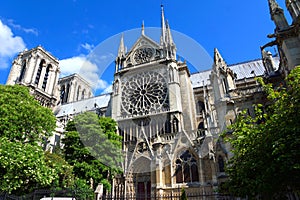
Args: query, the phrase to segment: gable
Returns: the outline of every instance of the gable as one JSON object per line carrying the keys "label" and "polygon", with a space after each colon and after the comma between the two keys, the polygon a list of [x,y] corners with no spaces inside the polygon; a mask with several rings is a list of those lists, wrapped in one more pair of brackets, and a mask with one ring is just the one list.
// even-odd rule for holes
{"label": "gable", "polygon": [[128,66],[127,67],[134,65],[141,64],[145,62],[150,62],[148,61],[154,60],[160,57],[160,46],[154,41],[148,37],[144,35],[141,35],[140,37],[135,43],[127,54],[126,57],[126,62]]}

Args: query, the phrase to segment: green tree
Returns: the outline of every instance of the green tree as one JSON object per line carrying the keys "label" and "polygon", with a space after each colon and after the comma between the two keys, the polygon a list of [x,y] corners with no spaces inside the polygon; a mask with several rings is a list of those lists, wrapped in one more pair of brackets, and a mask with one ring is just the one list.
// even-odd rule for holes
{"label": "green tree", "polygon": [[51,187],[57,189],[69,188],[73,186],[74,182],[74,179],[73,168],[70,164],[66,162],[62,156],[56,153],[51,153],[47,151],[46,153],[45,151],[45,157],[46,165],[55,171],[54,179],[51,184]]}
{"label": "green tree", "polygon": [[110,189],[110,184],[107,180],[116,173],[120,172],[120,167],[122,155],[121,154],[121,137],[117,135],[116,130],[117,124],[113,119],[104,117],[98,117],[95,113],[89,112],[85,112],[75,117],[73,121],[70,121],[67,125],[65,136],[63,140],[64,147],[63,151],[66,159],[74,168],[74,171],[77,177],[90,184],[92,179],[94,188],[98,183],[102,183],[106,189]]}
{"label": "green tree", "polygon": [[40,105],[30,94],[28,88],[19,85],[11,86],[0,85],[0,191],[12,193],[20,195],[32,192],[34,189],[48,187],[56,180],[56,169],[48,165],[47,164],[44,153],[41,146],[44,137],[49,137],[55,128],[55,118],[51,110]]}
{"label": "green tree", "polygon": [[256,105],[255,113],[255,117],[250,117],[244,112],[241,114],[233,125],[229,127],[233,134],[223,134],[224,138],[232,144],[234,156],[228,163],[226,171],[229,175],[229,179],[226,184],[226,189],[232,194],[243,197],[247,196],[250,198],[259,195],[266,199],[272,199],[280,196],[286,194],[288,190],[299,192],[300,188],[300,164],[299,160],[300,156],[299,148],[300,144],[300,103],[300,68],[296,67],[289,75],[286,80],[286,85],[282,85],[274,89],[271,84],[266,84],[260,79],[258,80],[262,85],[266,93],[271,104],[264,108],[262,105]]}
{"label": "green tree", "polygon": [[181,193],[180,200],[187,200],[188,199],[186,193],[186,192],[184,188],[182,188]]}
{"label": "green tree", "polygon": [[44,156],[44,152],[40,146],[27,143],[23,143],[19,141],[11,141],[5,137],[0,137],[0,191],[4,192],[13,193],[18,195],[25,194],[31,192],[38,187],[46,187],[50,185],[55,179],[55,170],[47,166],[45,162]]}
{"label": "green tree", "polygon": [[85,180],[84,180],[77,178],[76,177],[73,187],[71,188],[74,193],[75,198],[79,200],[95,199],[94,198],[94,191],[95,190],[91,189],[90,185],[87,185]]}
{"label": "green tree", "polygon": [[18,141],[31,143],[42,142],[43,137],[48,138],[52,133],[55,128],[56,124],[55,123],[56,119],[51,110],[40,105],[38,101],[35,100],[33,96],[31,96],[27,87],[16,85],[12,86],[0,85],[0,137],[4,136],[13,141],[17,140]]}

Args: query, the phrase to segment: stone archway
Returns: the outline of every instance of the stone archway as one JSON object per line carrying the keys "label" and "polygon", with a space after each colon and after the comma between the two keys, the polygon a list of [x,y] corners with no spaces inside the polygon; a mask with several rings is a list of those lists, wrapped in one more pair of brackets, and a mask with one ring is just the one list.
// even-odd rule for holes
{"label": "stone archway", "polygon": [[140,200],[151,199],[151,160],[148,158],[144,157],[140,157],[135,161],[134,162],[131,167],[132,175],[131,190],[135,195],[135,199]]}

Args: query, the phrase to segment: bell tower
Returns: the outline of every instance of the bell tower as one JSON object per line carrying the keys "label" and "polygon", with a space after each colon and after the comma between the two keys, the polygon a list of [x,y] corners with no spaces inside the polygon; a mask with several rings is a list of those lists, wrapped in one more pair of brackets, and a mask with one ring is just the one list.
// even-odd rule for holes
{"label": "bell tower", "polygon": [[41,105],[52,108],[56,106],[59,96],[58,84],[57,86],[60,71],[58,59],[57,59],[44,49],[40,46],[39,46],[30,50],[25,50],[19,54],[13,62],[10,73],[7,80],[7,85],[11,85],[18,84],[23,85],[30,88],[30,91],[41,104]]}

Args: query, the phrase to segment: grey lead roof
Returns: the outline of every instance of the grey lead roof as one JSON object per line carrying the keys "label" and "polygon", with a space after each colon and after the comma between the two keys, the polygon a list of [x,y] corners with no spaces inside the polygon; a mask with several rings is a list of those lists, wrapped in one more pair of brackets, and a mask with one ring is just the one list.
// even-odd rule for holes
{"label": "grey lead roof", "polygon": [[[86,111],[94,110],[97,108],[103,108],[108,107],[108,106],[110,99],[111,94],[105,94],[103,95],[102,95],[94,97],[87,99],[81,100],[76,102],[72,102],[67,104],[61,105],[56,109],[55,113],[56,117],[61,117],[65,115],[68,115],[76,113],[80,113]],[[96,104],[96,108],[95,106]]]}
{"label": "grey lead roof", "polygon": [[[242,63],[235,64],[233,65],[229,65],[229,68],[233,70],[233,71],[237,76],[237,80],[240,80],[246,78],[252,78],[255,76],[261,76],[264,74],[265,70],[261,59],[257,59],[259,60],[255,60]],[[212,70],[206,70],[208,71],[204,71],[192,74],[190,78],[191,78],[192,86],[193,88],[202,87],[204,81],[204,85],[206,85],[210,84],[209,75],[210,77],[211,71]],[[277,70],[279,66],[279,58],[274,56],[273,60]],[[255,73],[250,73],[253,71]]]}

